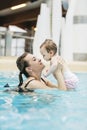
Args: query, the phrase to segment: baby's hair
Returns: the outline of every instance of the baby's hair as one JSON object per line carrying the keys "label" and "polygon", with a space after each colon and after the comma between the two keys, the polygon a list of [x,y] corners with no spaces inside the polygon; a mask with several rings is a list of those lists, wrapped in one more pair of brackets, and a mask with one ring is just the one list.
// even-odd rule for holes
{"label": "baby's hair", "polygon": [[57,46],[51,39],[47,39],[41,44],[40,48],[42,48],[44,46],[46,49],[48,53],[52,50],[54,53],[55,55],[57,52]]}

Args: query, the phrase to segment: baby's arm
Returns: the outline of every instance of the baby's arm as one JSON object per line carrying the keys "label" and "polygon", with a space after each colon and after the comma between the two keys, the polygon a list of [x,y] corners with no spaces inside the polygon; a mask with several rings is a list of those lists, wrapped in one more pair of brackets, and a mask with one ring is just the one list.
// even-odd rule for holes
{"label": "baby's arm", "polygon": [[50,74],[54,72],[57,68],[57,60],[56,62],[52,62],[51,66],[50,67],[47,71],[46,74],[43,75],[46,77],[50,75]]}

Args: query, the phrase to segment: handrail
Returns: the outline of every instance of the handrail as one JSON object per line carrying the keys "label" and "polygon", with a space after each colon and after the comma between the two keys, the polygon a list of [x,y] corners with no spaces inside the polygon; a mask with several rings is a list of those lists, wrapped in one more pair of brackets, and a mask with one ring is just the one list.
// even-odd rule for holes
{"label": "handrail", "polygon": [[[29,39],[33,40],[34,38],[35,37],[23,36],[23,35],[11,34],[13,36],[20,38]],[[1,32],[0,31],[0,35],[5,35],[5,33]]]}

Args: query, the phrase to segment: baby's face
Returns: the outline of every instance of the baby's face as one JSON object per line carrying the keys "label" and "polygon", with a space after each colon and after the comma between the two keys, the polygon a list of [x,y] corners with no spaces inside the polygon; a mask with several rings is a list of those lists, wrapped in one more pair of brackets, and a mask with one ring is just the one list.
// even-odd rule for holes
{"label": "baby's face", "polygon": [[48,61],[52,58],[51,57],[50,53],[48,53],[44,46],[40,48],[40,52],[44,59],[44,60]]}

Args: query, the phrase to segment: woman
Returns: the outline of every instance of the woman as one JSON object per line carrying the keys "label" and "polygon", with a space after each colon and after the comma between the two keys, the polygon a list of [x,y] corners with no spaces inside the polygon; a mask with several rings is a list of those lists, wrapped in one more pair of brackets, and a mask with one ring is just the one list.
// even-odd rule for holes
{"label": "woman", "polygon": [[[18,90],[19,92],[23,92],[30,91],[30,92],[34,90],[35,89],[48,89],[57,88],[62,90],[66,90],[67,89],[65,85],[65,84],[61,71],[62,67],[60,63],[58,65],[59,71],[60,72],[56,74],[56,70],[54,74],[58,82],[58,84],[56,85],[53,84],[49,81],[45,79],[41,78],[42,70],[43,70],[45,66],[44,65],[41,61],[41,60],[36,58],[31,54],[26,52],[19,57],[18,58],[16,62],[18,68],[20,72],[19,75],[19,83],[18,88],[19,88]],[[23,79],[22,74],[24,74],[27,79],[23,82]]]}

